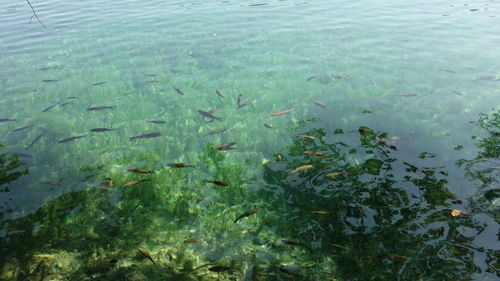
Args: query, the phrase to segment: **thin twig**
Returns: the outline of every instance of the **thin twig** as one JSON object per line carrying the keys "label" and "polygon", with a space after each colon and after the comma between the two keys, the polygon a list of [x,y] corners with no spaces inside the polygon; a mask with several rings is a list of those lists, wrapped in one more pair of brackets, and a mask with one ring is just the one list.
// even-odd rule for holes
{"label": "thin twig", "polygon": [[38,17],[35,11],[35,10],[29,1],[30,0],[26,0],[26,1],[31,8],[33,12],[33,16],[30,18],[30,22],[31,24],[31,20],[33,17],[34,16],[41,25],[45,28],[47,28]]}

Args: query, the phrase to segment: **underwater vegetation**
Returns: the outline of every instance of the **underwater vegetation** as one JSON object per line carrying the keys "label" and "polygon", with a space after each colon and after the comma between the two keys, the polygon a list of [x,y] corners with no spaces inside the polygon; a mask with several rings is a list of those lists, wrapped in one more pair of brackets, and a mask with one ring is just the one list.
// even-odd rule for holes
{"label": "underwater vegetation", "polygon": [[[472,181],[480,181],[482,189],[472,198],[460,198],[451,192],[447,167],[440,165],[438,153],[422,152],[411,158],[401,156],[403,138],[363,126],[349,133],[339,129],[318,127],[315,119],[300,121],[292,127],[293,142],[258,165],[246,160],[238,164],[227,160],[230,152],[209,142],[194,163],[162,163],[151,151],[135,156],[144,160],[142,167],[132,167],[133,158],[118,159],[104,165],[85,169],[97,173],[98,181],[90,182],[84,190],[67,193],[47,201],[42,208],[21,218],[1,221],[1,280],[452,280],[494,279],[498,274],[499,249],[482,246],[475,239],[490,226],[481,222],[479,216],[488,215],[498,221],[498,200],[499,112],[481,116],[478,124],[487,133],[474,138],[479,151],[476,158],[458,161]],[[8,192],[8,183],[28,174],[18,156],[1,154],[1,184],[3,191]]]}

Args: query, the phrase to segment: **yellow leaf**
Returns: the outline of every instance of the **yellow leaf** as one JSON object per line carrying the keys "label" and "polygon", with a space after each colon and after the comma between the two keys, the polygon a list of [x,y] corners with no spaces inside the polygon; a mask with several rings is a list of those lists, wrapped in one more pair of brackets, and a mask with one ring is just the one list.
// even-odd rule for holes
{"label": "yellow leaf", "polygon": [[451,215],[455,217],[460,215],[461,213],[461,211],[456,209],[454,209],[451,213]]}

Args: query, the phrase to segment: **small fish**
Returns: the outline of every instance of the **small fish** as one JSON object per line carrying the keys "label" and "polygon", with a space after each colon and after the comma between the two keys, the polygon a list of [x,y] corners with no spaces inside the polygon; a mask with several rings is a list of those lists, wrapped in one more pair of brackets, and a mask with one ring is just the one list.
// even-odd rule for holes
{"label": "small fish", "polygon": [[164,124],[167,122],[160,120],[150,120],[152,121],[147,121],[147,122],[155,124]]}
{"label": "small fish", "polygon": [[35,126],[23,126],[25,127],[21,127],[13,130],[12,132],[16,132],[24,130],[30,128],[31,128]]}
{"label": "small fish", "polygon": [[304,154],[317,157],[325,157],[323,158],[331,157],[331,155],[320,152],[314,151],[304,151]]}
{"label": "small fish", "polygon": [[0,123],[5,122],[18,121],[16,119],[2,118],[0,118]]}
{"label": "small fish", "polygon": [[207,181],[207,182],[220,186],[228,186],[230,185],[219,181]]}
{"label": "small fish", "polygon": [[281,240],[282,243],[289,245],[297,246],[308,247],[304,244],[288,240]]}
{"label": "small fish", "polygon": [[275,128],[273,127],[272,126],[265,123],[264,122],[264,126],[267,128],[271,128],[269,129]]}
{"label": "small fish", "polygon": [[98,82],[91,85],[92,86],[96,86],[105,84],[108,82],[102,81],[100,82]]}
{"label": "small fish", "polygon": [[376,81],[374,79],[370,79],[370,83],[375,87],[377,87]]}
{"label": "small fish", "polygon": [[144,179],[140,180],[137,180],[129,182],[124,184],[123,187],[127,187],[136,185],[146,181],[150,181],[150,179]]}
{"label": "small fish", "polygon": [[71,96],[66,98],[70,99],[78,99],[78,97],[74,96]]}
{"label": "small fish", "polygon": [[347,73],[343,72],[338,72],[341,74],[345,76],[346,77],[352,77],[352,74]]}
{"label": "small fish", "polygon": [[49,67],[44,67],[39,69],[39,70],[43,71],[48,70],[51,68]]}
{"label": "small fish", "polygon": [[405,256],[389,253],[385,253],[387,254],[383,254],[383,256],[389,257],[391,258],[406,259],[409,257]]}
{"label": "small fish", "polygon": [[47,112],[48,111],[54,107],[58,105],[58,103],[54,104],[48,107],[41,112]]}
{"label": "small fish", "polygon": [[53,186],[61,186],[61,183],[59,182],[40,182],[40,183]]}
{"label": "small fish", "polygon": [[27,148],[28,149],[40,140],[43,134],[41,134],[37,136],[31,143]]}
{"label": "small fish", "polygon": [[331,112],[332,112],[332,109],[328,106],[317,100],[312,101],[317,105]]}
{"label": "small fish", "polygon": [[308,81],[319,78],[318,76],[312,76],[308,78],[305,80]]}
{"label": "small fish", "polygon": [[420,96],[420,94],[414,93],[405,93],[401,94],[395,94],[392,96],[407,97],[411,97]]}
{"label": "small fish", "polygon": [[295,110],[295,107],[293,108],[281,111],[271,114],[272,117],[284,115],[289,113]]}
{"label": "small fish", "polygon": [[47,82],[45,83],[50,82],[55,82],[60,80],[49,79],[47,80],[42,80],[42,82]]}
{"label": "small fish", "polygon": [[156,267],[156,263],[155,262],[148,251],[142,248],[140,248],[138,249],[138,253],[140,253],[143,257],[148,259],[153,262],[153,263]]}
{"label": "small fish", "polygon": [[113,186],[113,180],[111,178],[107,178],[105,179],[106,181],[98,188],[103,189],[108,189],[108,188]]}
{"label": "small fish", "polygon": [[216,89],[216,93],[219,97],[224,98],[224,96],[217,90]]}
{"label": "small fish", "polygon": [[183,92],[179,89],[175,87],[173,87],[178,94],[180,95],[184,95],[184,92]]}
{"label": "small fish", "polygon": [[214,266],[216,267],[212,267],[207,270],[209,270],[215,272],[224,272],[232,269],[230,267],[222,266]]}
{"label": "small fish", "polygon": [[114,107],[110,106],[96,106],[94,107],[90,107],[86,109],[89,111],[95,111],[100,110],[111,109]]}
{"label": "small fish", "polygon": [[65,106],[72,103],[73,102],[65,102],[67,103],[63,103],[59,105],[60,107]]}
{"label": "small fish", "polygon": [[241,94],[239,94],[237,98],[237,105],[239,109],[241,106],[241,100],[243,99],[243,95]]}
{"label": "small fish", "polygon": [[153,173],[153,171],[149,171],[138,168],[127,168],[127,172],[128,171],[136,173],[140,173],[145,174]]}
{"label": "small fish", "polygon": [[239,106],[238,109],[242,108],[248,105],[253,104],[253,102],[252,101],[248,101],[244,103]]}
{"label": "small fish", "polygon": [[236,223],[241,219],[245,217],[251,216],[252,215],[256,213],[259,209],[260,208],[257,208],[250,210],[244,213],[237,217],[234,221],[234,223]]}
{"label": "small fish", "polygon": [[101,128],[94,128],[89,131],[94,132],[103,132],[112,131],[116,129]]}
{"label": "small fish", "polygon": [[207,135],[212,135],[221,133],[226,131],[226,129],[216,129],[218,130],[214,130],[206,134]]}
{"label": "small fish", "polygon": [[327,215],[331,214],[331,212],[325,211],[311,211],[311,214],[320,215]]}
{"label": "small fish", "polygon": [[324,176],[326,177],[332,179],[346,174],[347,173],[341,172],[331,172],[333,173],[329,173]]}
{"label": "small fish", "polygon": [[221,120],[221,118],[219,117],[214,116],[211,112],[201,111],[203,110],[198,110],[199,113],[204,117],[211,118],[209,119],[216,120]]}
{"label": "small fish", "polygon": [[440,69],[440,71],[454,74],[457,72],[447,69]]}
{"label": "small fish", "polygon": [[303,165],[301,166],[300,166],[290,172],[290,174],[292,174],[300,172],[304,172],[314,167],[311,165]]}
{"label": "small fish", "polygon": [[188,240],[184,240],[184,243],[194,244],[198,242],[198,240],[190,239],[186,239]]}
{"label": "small fish", "polygon": [[28,158],[32,158],[33,156],[34,155],[18,152],[14,152],[13,154],[20,156],[18,157]]}
{"label": "small fish", "polygon": [[144,82],[149,83],[155,83],[159,81],[155,80],[147,80]]}
{"label": "small fish", "polygon": [[147,74],[144,76],[155,77],[160,76],[157,74]]}
{"label": "small fish", "polygon": [[223,144],[219,146],[215,147],[215,149],[223,151],[224,150],[231,150],[236,148],[231,147],[237,143],[235,142],[231,142],[229,143]]}
{"label": "small fish", "polygon": [[297,137],[299,137],[312,140],[316,138],[314,136],[304,135],[297,135]]}
{"label": "small fish", "polygon": [[453,90],[452,92],[457,95],[462,96],[463,94],[457,91],[455,91]]}
{"label": "small fish", "polygon": [[152,133],[144,134],[132,137],[129,137],[129,140],[142,139],[153,138],[162,136],[163,134],[159,132],[154,132],[156,133]]}
{"label": "small fish", "polygon": [[174,168],[184,168],[193,167],[193,168],[196,166],[192,165],[187,165],[183,163],[168,163],[170,164],[165,164],[168,166]]}
{"label": "small fish", "polygon": [[301,277],[301,276],[294,272],[284,267],[280,267],[279,270],[280,272],[296,277]]}
{"label": "small fish", "polygon": [[483,76],[479,77],[473,80],[474,82],[479,81],[494,81],[496,77],[497,76]]}
{"label": "small fish", "polygon": [[58,143],[67,143],[75,141],[75,140],[83,138],[87,136],[88,135],[82,135],[80,136],[76,136],[68,138],[58,141]]}

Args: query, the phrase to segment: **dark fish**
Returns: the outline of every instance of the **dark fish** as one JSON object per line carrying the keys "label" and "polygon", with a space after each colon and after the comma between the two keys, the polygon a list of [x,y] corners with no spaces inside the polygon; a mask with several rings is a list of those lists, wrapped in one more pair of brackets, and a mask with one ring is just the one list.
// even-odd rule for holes
{"label": "dark fish", "polygon": [[155,77],[160,76],[157,74],[147,74],[144,76]]}
{"label": "dark fish", "polygon": [[55,82],[59,80],[49,79],[47,80],[42,80],[42,82]]}
{"label": "dark fish", "polygon": [[152,258],[149,252],[142,248],[139,248],[138,251],[143,257],[148,259],[152,261],[154,265],[156,265],[155,261]]}
{"label": "dark fish", "polygon": [[23,126],[25,127],[21,127],[13,130],[12,132],[16,132],[24,130],[30,128],[31,128],[35,126]]}
{"label": "dark fish", "polygon": [[237,143],[235,142],[231,142],[229,143],[223,144],[219,146],[215,147],[215,149],[223,151],[224,150],[231,150],[236,148],[231,147]]}
{"label": "dark fish", "polygon": [[457,72],[447,69],[440,69],[440,71],[454,74]]}
{"label": "dark fish", "polygon": [[111,109],[113,107],[111,106],[96,106],[94,107],[90,107],[86,109],[89,111],[94,111],[107,109]]}
{"label": "dark fish", "polygon": [[28,149],[40,140],[43,134],[41,134],[37,136],[27,148]]}
{"label": "dark fish", "polygon": [[239,108],[242,108],[253,103],[252,101],[248,101],[244,103],[239,106]]}
{"label": "dark fish", "polygon": [[57,103],[55,104],[54,104],[48,107],[41,112],[46,112],[53,108],[54,107],[58,105]]}
{"label": "dark fish", "polygon": [[48,70],[51,68],[49,67],[45,67],[43,68],[38,69],[42,71]]}
{"label": "dark fish", "polygon": [[312,101],[317,105],[331,112],[332,112],[332,109],[328,106],[317,100]]}
{"label": "dark fish", "polygon": [[394,94],[393,96],[407,97],[411,97],[420,96],[420,94],[414,93],[405,93],[401,94]]}
{"label": "dark fish", "polygon": [[123,187],[127,187],[139,184],[140,183],[147,181],[150,181],[150,179],[143,179],[141,180],[137,180],[129,182],[124,184]]}
{"label": "dark fish", "polygon": [[127,168],[127,172],[128,171],[136,173],[140,173],[145,174],[154,173],[151,171],[149,171],[138,168]]}
{"label": "dark fish", "polygon": [[242,93],[241,95],[240,93],[237,98],[237,105],[239,109],[241,106],[241,104],[240,104],[243,97]]}
{"label": "dark fish", "polygon": [[71,96],[66,98],[70,99],[78,99],[78,97],[74,96]]}
{"label": "dark fish", "polygon": [[312,76],[308,78],[305,80],[308,81],[318,78],[318,76]]}
{"label": "dark fish", "polygon": [[67,143],[75,141],[75,140],[83,138],[87,136],[88,135],[82,135],[80,136],[76,136],[68,138],[58,141],[58,143]]}
{"label": "dark fish", "polygon": [[163,134],[159,132],[154,132],[156,133],[152,133],[144,134],[128,138],[131,140],[140,139],[153,138],[162,136]]}
{"label": "dark fish", "polygon": [[216,89],[216,93],[219,97],[224,98],[224,96],[217,90]]}
{"label": "dark fish", "polygon": [[473,80],[474,82],[477,81],[494,81],[496,77],[497,76],[483,76],[479,77]]}
{"label": "dark fish", "polygon": [[151,121],[147,121],[147,122],[155,124],[164,124],[167,122],[160,120],[153,120]]}
{"label": "dark fish", "polygon": [[16,119],[2,118],[0,118],[0,123],[3,122],[18,121]]}
{"label": "dark fish", "polygon": [[222,266],[214,266],[216,267],[212,267],[207,270],[209,270],[215,272],[224,272],[232,269],[230,267]]}
{"label": "dark fish", "polygon": [[33,156],[34,155],[18,152],[14,152],[13,154],[20,156],[18,157],[28,158],[32,158]]}
{"label": "dark fish", "polygon": [[65,106],[74,102],[67,102],[59,105],[60,107]]}
{"label": "dark fish", "polygon": [[174,168],[181,168],[196,167],[193,165],[188,165],[181,163],[168,163],[170,164],[165,164],[168,166]]}
{"label": "dark fish", "polygon": [[228,186],[230,185],[219,181],[207,181],[207,182],[220,186]]}
{"label": "dark fish", "polygon": [[281,240],[284,244],[296,246],[307,247],[305,244],[300,243],[288,240]]}
{"label": "dark fish", "polygon": [[216,129],[218,130],[214,130],[206,134],[207,135],[209,135],[218,134],[226,131],[226,129]]}
{"label": "dark fish", "polygon": [[267,128],[273,128],[273,127],[265,123],[264,122],[264,126]]}
{"label": "dark fish", "polygon": [[219,117],[214,116],[211,112],[201,111],[203,110],[198,110],[199,113],[204,117],[211,118],[209,119],[216,120],[221,120],[221,118]]}
{"label": "dark fish", "polygon": [[279,270],[280,272],[296,277],[302,277],[299,274],[295,273],[292,271],[284,267],[280,267]]}
{"label": "dark fish", "polygon": [[244,213],[237,217],[234,221],[234,223],[236,223],[241,219],[245,217],[251,216],[252,215],[256,213],[259,209],[260,208],[257,208],[250,210]]}
{"label": "dark fish", "polygon": [[96,128],[89,130],[92,132],[105,132],[114,130],[116,129],[101,128]]}
{"label": "dark fish", "polygon": [[184,95],[184,92],[183,92],[179,89],[175,87],[173,87],[178,94],[180,95]]}
{"label": "dark fish", "polygon": [[102,82],[98,82],[91,85],[92,86],[96,86],[105,84],[108,82],[103,81]]}
{"label": "dark fish", "polygon": [[40,183],[53,186],[61,186],[61,183],[59,182],[40,182]]}
{"label": "dark fish", "polygon": [[452,92],[457,95],[462,96],[463,94],[457,91],[455,91],[453,90]]}
{"label": "dark fish", "polygon": [[185,243],[193,244],[198,242],[198,240],[190,239],[184,240]]}

